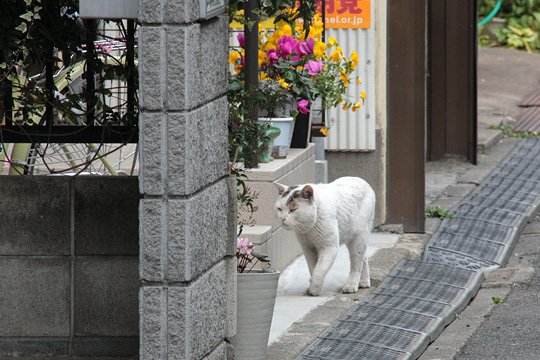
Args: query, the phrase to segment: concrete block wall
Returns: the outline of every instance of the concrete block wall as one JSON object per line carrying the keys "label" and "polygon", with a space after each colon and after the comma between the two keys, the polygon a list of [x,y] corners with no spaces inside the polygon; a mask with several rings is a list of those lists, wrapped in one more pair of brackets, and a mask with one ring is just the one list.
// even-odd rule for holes
{"label": "concrete block wall", "polygon": [[235,334],[236,287],[235,246],[236,181],[228,176],[227,84],[228,24],[226,15],[207,20],[198,20],[199,10],[197,1],[165,0],[141,0],[139,18],[141,25],[139,32],[140,161],[139,189],[141,194],[140,209],[140,266],[139,270],[140,354],[140,359],[232,359],[231,347],[225,339]]}
{"label": "concrete block wall", "polygon": [[2,176],[0,180],[2,192],[0,199],[0,217],[2,224],[0,235],[0,358],[39,357],[57,358],[78,357],[130,357],[138,355],[138,306],[137,302],[138,282],[138,183],[136,177],[42,177]]}

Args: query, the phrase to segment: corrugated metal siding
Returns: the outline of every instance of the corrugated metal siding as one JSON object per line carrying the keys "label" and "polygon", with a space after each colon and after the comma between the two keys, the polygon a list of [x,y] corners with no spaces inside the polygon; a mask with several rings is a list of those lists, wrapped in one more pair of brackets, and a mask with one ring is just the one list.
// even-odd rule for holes
{"label": "corrugated metal siding", "polygon": [[327,110],[326,117],[327,124],[331,126],[329,135],[326,139],[326,149],[332,151],[369,151],[375,149],[375,43],[375,34],[373,29],[364,30],[356,29],[327,29],[326,33],[327,39],[332,35],[343,49],[344,55],[349,56],[353,49],[359,53],[359,63],[356,75],[360,76],[364,82],[360,85],[351,83],[348,94],[354,98],[359,98],[360,91],[365,91],[367,95],[365,106],[361,110],[354,112],[350,110],[344,111],[340,108]]}

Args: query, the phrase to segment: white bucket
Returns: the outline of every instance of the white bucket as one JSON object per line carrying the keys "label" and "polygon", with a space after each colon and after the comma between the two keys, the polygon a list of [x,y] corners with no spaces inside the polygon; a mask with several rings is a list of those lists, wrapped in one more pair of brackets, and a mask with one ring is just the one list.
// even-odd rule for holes
{"label": "white bucket", "polygon": [[273,147],[272,152],[272,157],[279,159],[285,158],[288,154],[292,137],[294,126],[294,117],[285,117],[283,118],[258,118],[259,122],[269,123],[273,126],[279,128],[281,132],[279,136],[274,139]]}

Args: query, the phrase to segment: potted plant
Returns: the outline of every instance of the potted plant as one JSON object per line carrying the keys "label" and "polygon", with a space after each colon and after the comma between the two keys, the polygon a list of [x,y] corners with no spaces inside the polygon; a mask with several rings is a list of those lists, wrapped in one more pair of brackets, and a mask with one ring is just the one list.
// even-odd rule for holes
{"label": "potted plant", "polygon": [[[312,19],[303,19],[311,24],[307,30],[303,24],[289,23],[277,17],[274,30],[261,29],[259,33],[259,67],[260,93],[265,92],[265,99],[271,99],[283,93],[288,94],[290,106],[289,115],[296,118],[295,128],[291,145],[295,147],[306,147],[309,140],[310,118],[314,102],[320,100],[322,111],[340,104],[345,109],[358,110],[363,104],[363,97],[356,102],[348,98],[346,92],[347,88],[352,81],[360,82],[359,78],[351,76],[358,63],[358,54],[353,51],[348,58],[343,53],[341,48],[334,38],[330,37],[327,42],[322,42],[323,22],[320,14],[314,14]],[[230,53],[230,62],[233,66],[232,80],[242,85],[244,66],[243,34],[238,35],[240,48]],[[270,112],[278,112],[271,109],[272,101],[264,102],[259,99],[259,106]],[[296,9],[283,10],[290,14],[295,14]]]}
{"label": "potted plant", "polygon": [[266,352],[277,291],[278,282],[280,274],[267,266],[262,269],[253,269],[260,262],[269,265],[269,260],[267,256],[253,251],[254,245],[246,238],[237,238],[237,249],[236,253],[237,261],[237,334],[231,340],[235,353],[235,358],[239,360],[265,360]]}

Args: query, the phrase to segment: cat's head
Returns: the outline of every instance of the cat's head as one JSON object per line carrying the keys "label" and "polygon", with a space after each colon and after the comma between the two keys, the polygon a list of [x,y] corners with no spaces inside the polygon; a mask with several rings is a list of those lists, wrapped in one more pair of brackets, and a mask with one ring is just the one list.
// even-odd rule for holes
{"label": "cat's head", "polygon": [[274,205],[274,212],[282,227],[288,230],[295,230],[301,232],[309,231],[315,224],[317,219],[317,209],[314,203],[314,192],[313,187],[309,185],[293,186],[289,187],[278,183],[274,183],[278,191],[279,195]]}

